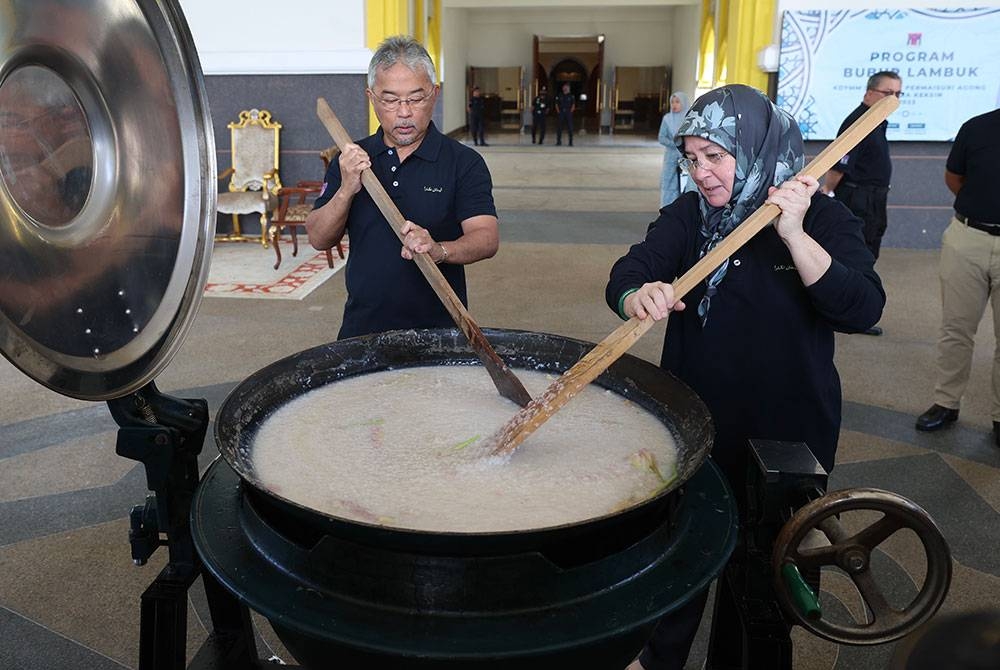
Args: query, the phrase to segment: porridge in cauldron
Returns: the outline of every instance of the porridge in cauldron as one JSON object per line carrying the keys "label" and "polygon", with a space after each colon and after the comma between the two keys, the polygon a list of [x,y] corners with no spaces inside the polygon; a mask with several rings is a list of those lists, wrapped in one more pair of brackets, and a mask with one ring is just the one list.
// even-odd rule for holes
{"label": "porridge in cauldron", "polygon": [[[668,428],[650,412],[617,394],[592,384],[554,415],[507,459],[491,457],[488,438],[515,415],[516,405],[499,396],[486,371],[478,366],[423,366],[359,375],[310,391],[275,410],[258,429],[251,452],[254,471],[261,487],[300,505],[336,517],[392,527],[439,532],[496,532],[534,529],[579,522],[627,508],[662,491],[676,476],[676,444]],[[518,369],[517,374],[533,397],[541,394],[557,375]]]}

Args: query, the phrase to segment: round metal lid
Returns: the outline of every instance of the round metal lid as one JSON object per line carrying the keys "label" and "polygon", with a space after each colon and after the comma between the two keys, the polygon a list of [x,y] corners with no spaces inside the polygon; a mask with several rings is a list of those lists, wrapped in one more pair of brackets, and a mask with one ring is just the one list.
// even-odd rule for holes
{"label": "round metal lid", "polygon": [[0,5],[0,350],[15,366],[50,389],[80,399],[103,400],[129,394],[155,377],[175,354],[196,313],[208,273],[215,216],[215,146],[200,65],[177,0],[9,0]]}

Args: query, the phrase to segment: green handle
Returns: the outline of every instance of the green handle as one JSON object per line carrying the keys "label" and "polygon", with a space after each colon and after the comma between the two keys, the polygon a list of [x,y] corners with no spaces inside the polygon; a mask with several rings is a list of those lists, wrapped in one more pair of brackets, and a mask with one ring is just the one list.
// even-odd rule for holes
{"label": "green handle", "polygon": [[807,619],[813,621],[819,620],[822,616],[818,597],[807,583],[794,563],[784,563],[781,569],[782,576],[791,596],[792,602],[798,611]]}

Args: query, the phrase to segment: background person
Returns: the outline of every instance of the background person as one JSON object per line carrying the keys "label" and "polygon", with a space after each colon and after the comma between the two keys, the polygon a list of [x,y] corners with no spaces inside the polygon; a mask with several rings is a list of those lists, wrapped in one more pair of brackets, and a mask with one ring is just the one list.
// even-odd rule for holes
{"label": "background person", "polygon": [[549,103],[547,91],[547,87],[543,85],[540,88],[532,103],[532,144],[536,144],[536,132],[537,134],[537,144],[542,145],[544,141],[546,130],[546,119],[549,108]]}
{"label": "background person", "polygon": [[562,134],[565,127],[568,133],[568,145],[573,147],[573,114],[575,110],[575,96],[571,93],[570,86],[567,82],[562,85],[562,92],[556,96],[555,102],[557,113],[557,146],[562,144]]}
{"label": "background person", "polygon": [[481,95],[481,91],[478,86],[474,86],[468,106],[470,131],[473,139],[474,145],[488,146],[484,140],[485,124],[484,116],[485,112],[485,102]]}
{"label": "background person", "polygon": [[[865,241],[875,258],[879,256],[881,241],[887,227],[887,197],[890,187],[892,168],[886,132],[888,121],[883,121],[878,128],[865,138],[825,175],[821,190],[827,194],[831,193],[863,221]],[[861,103],[841,124],[838,135],[842,133],[876,102],[889,95],[902,96],[900,75],[891,71],[881,71],[871,76],[867,82],[865,94]],[[870,335],[882,335],[882,329],[876,325],[864,332]]]}
{"label": "background person", "polygon": [[[976,333],[988,302],[992,303],[995,333],[1000,333],[1000,178],[996,163],[1000,150],[1000,109],[968,119],[961,127],[950,150],[946,165],[945,183],[955,195],[954,208],[955,214],[944,233],[939,267],[942,305],[942,323],[937,349],[937,382],[932,406],[916,420],[916,429],[923,431],[936,431],[956,421],[969,378]],[[1000,339],[994,349],[992,376],[992,402],[991,407],[994,443],[1000,448]]]}
{"label": "background person", "polygon": [[[500,241],[490,173],[481,156],[472,149],[440,133],[431,121],[438,90],[434,66],[424,47],[410,37],[398,36],[386,39],[375,52],[369,64],[367,93],[380,124],[376,134],[345,146],[338,159],[328,167],[323,190],[306,221],[310,244],[320,251],[333,247],[347,231],[351,239],[345,279],[348,295],[339,339],[394,329],[453,327],[453,320],[413,260],[414,254],[427,253],[440,267],[442,272],[463,303],[467,303],[464,265],[495,255]],[[362,188],[361,172],[370,167],[407,219],[403,246],[369,194]]]}
{"label": "background person", "polygon": [[[716,429],[712,458],[723,471],[744,511],[747,441],[752,438],[805,442],[828,471],[833,469],[841,418],[840,380],[834,364],[834,332],[860,332],[878,320],[886,298],[861,232],[862,223],[839,203],[816,194],[818,181],[809,177],[792,178],[804,163],[803,143],[797,124],[756,89],[734,84],[707,93],[696,100],[676,134],[697,192],[687,192],[662,210],[645,238],[614,264],[606,290],[607,304],[623,318],[662,319],[670,315],[660,365],[693,389],[708,406]],[[637,663],[647,670],[683,669],[707,596],[704,592],[675,613],[663,618]],[[780,218],[745,244],[682,301],[677,301],[671,284],[767,200],[782,208]]]}
{"label": "background person", "polygon": [[669,110],[662,118],[658,134],[658,142],[665,147],[661,179],[661,193],[660,204],[661,208],[674,201],[680,195],[680,170],[678,162],[682,157],[674,137],[684,117],[690,106],[687,95],[680,91],[675,91],[669,98]]}

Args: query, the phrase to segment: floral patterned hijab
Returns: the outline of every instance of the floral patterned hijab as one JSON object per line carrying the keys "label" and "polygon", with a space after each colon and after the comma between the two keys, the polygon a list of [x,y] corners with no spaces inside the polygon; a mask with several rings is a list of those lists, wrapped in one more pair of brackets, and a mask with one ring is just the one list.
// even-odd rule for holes
{"label": "floral patterned hijab", "polygon": [[[716,143],[736,159],[736,171],[730,201],[722,208],[712,207],[699,192],[702,221],[700,232],[705,239],[699,253],[701,258],[765,202],[769,186],[777,186],[796,174],[804,166],[804,148],[800,131],[792,117],[778,108],[759,90],[743,85],[735,84],[716,89],[698,97],[675,135],[679,150],[684,153],[684,136],[700,137]],[[711,301],[728,269],[728,258],[706,281],[706,293],[697,309],[704,327]]]}

